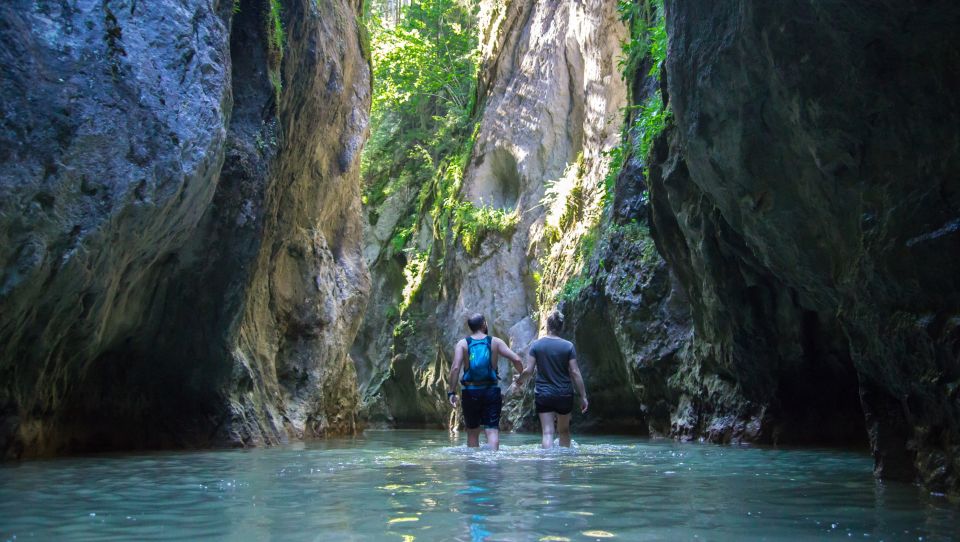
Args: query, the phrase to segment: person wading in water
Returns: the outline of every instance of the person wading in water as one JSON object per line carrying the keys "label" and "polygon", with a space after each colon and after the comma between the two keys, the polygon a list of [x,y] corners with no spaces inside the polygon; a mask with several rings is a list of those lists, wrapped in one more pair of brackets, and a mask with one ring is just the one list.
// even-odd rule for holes
{"label": "person wading in water", "polygon": [[535,398],[536,411],[539,417],[542,429],[542,448],[549,448],[553,447],[554,433],[558,434],[560,446],[567,447],[571,445],[570,423],[573,406],[573,392],[575,387],[581,398],[581,412],[585,413],[589,405],[582,376],[576,359],[577,355],[573,343],[556,336],[562,331],[564,320],[563,314],[555,310],[547,316],[547,335],[536,340],[531,346],[528,352],[524,369],[507,392],[508,397],[517,389],[521,389],[525,382],[531,378],[536,368]]}
{"label": "person wading in water", "polygon": [[489,447],[495,451],[499,449],[499,423],[502,406],[502,397],[498,382],[497,367],[498,357],[502,355],[513,362],[515,368],[518,373],[523,369],[520,357],[515,353],[500,339],[489,335],[485,317],[480,314],[474,314],[468,318],[467,322],[472,334],[458,342],[455,347],[455,354],[448,380],[452,388],[448,393],[449,404],[457,406],[456,383],[465,360],[467,361],[461,381],[462,387],[463,415],[468,437],[467,442],[468,447],[479,447],[480,426],[483,427]]}

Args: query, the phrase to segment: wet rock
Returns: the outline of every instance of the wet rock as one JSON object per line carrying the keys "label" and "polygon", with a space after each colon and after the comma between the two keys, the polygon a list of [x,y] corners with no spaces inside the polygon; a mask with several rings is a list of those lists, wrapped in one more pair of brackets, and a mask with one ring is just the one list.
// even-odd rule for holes
{"label": "wet rock", "polygon": [[960,312],[960,238],[955,227],[960,207],[960,153],[957,145],[960,75],[955,39],[960,11],[952,2],[808,5],[746,1],[731,3],[666,2],[670,44],[666,72],[676,128],[661,140],[651,179],[653,238],[690,298],[695,334],[691,352],[707,392],[694,396],[702,403],[692,411],[719,421],[693,432],[718,439],[715,429],[759,421],[759,431],[745,430],[745,436],[782,442],[869,440],[880,477],[913,479],[916,472],[932,488],[960,489],[957,443],[960,438],[960,405],[949,387],[960,371],[954,322]]}
{"label": "wet rock", "polygon": [[[369,282],[360,252],[358,143],[365,135],[369,93],[369,69],[359,50],[354,2],[283,1],[286,46],[281,57],[269,44],[264,2],[143,2],[116,0],[108,2],[13,2],[0,6],[0,91],[4,122],[0,130],[0,443],[4,455],[18,457],[98,449],[219,444],[258,444],[352,429],[356,407],[355,374],[346,351],[357,329]],[[340,82],[336,92],[328,92],[327,77],[334,71]],[[270,76],[283,84],[279,96]],[[348,21],[335,27],[324,21]]]}

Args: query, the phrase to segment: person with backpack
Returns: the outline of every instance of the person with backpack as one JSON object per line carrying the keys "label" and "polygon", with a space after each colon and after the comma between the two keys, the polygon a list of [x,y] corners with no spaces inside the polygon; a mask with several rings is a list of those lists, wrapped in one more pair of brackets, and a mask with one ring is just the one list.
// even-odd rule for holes
{"label": "person with backpack", "polygon": [[563,329],[564,315],[555,309],[547,316],[547,334],[535,341],[529,348],[524,369],[507,391],[507,396],[511,395],[536,373],[535,394],[535,407],[542,427],[542,448],[549,448],[553,447],[554,433],[558,436],[560,446],[568,448],[571,444],[570,423],[574,400],[573,395],[575,387],[581,398],[581,412],[586,413],[589,404],[582,375],[578,366],[576,350],[572,343],[558,336]]}
{"label": "person with backpack", "polygon": [[451,405],[455,407],[457,403],[456,383],[463,368],[463,376],[459,379],[462,386],[462,410],[467,433],[467,447],[478,447],[481,425],[484,430],[489,447],[496,452],[499,448],[499,423],[502,406],[502,399],[497,370],[499,355],[503,356],[510,360],[518,373],[523,369],[520,356],[515,353],[500,339],[489,335],[486,321],[483,315],[477,313],[468,318],[467,323],[472,334],[462,339],[456,344],[454,358],[448,380],[452,388],[448,393],[448,399]]}

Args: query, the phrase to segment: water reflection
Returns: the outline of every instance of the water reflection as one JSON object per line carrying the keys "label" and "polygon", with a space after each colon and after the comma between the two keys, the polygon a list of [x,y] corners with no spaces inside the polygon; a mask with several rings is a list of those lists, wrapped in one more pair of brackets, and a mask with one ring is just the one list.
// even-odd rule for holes
{"label": "water reflection", "polygon": [[457,537],[458,540],[468,540],[472,542],[485,541],[495,533],[497,519],[502,516],[504,505],[504,499],[501,485],[504,480],[500,465],[492,463],[477,463],[467,459],[460,465],[464,488],[457,491],[462,503],[461,510],[466,520],[465,529],[467,537]]}
{"label": "water reflection", "polygon": [[468,450],[439,432],[369,432],[364,438],[321,442],[276,449],[108,456],[22,463],[0,467],[0,539],[79,540],[396,540],[400,541],[627,540],[736,540],[745,539],[808,540],[833,536],[877,540],[948,540],[960,530],[957,507],[908,485],[878,483],[870,476],[871,460],[865,454],[826,450],[777,450],[639,441],[620,437],[584,437],[574,450],[539,450],[536,435],[505,435],[501,453]]}

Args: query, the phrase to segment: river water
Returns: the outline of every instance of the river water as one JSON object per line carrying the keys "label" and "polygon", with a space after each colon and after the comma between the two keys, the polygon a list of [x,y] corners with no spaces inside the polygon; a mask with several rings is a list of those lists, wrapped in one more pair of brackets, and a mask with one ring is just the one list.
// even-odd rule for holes
{"label": "river water", "polygon": [[872,461],[865,452],[731,447],[609,436],[576,436],[573,450],[541,452],[536,434],[504,435],[501,453],[467,450],[462,439],[437,431],[368,431],[362,436],[275,448],[98,456],[27,462],[0,467],[0,540],[394,540],[398,541],[461,540],[585,541],[590,540],[952,540],[960,536],[960,507],[909,484],[879,483],[871,475]]}

